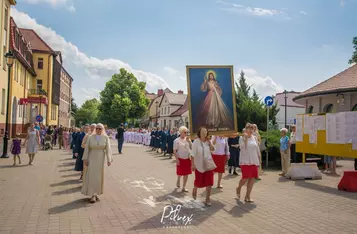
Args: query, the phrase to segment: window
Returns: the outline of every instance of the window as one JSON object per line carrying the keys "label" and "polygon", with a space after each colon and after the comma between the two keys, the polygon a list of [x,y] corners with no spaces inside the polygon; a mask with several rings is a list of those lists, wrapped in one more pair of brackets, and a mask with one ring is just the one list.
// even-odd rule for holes
{"label": "window", "polygon": [[56,106],[51,106],[51,120],[56,120],[57,118],[56,117],[57,111],[56,110]]}
{"label": "window", "polygon": [[42,80],[37,80],[36,83],[37,81],[36,86],[37,90],[41,90],[43,88],[42,85]]}
{"label": "window", "polygon": [[165,115],[167,110],[165,106],[164,113]]}
{"label": "window", "polygon": [[334,108],[333,104],[327,104],[324,108],[324,113],[334,113]]}
{"label": "window", "polygon": [[21,66],[21,70],[20,83],[21,86],[24,86],[26,73],[26,70],[24,66]]}
{"label": "window", "polygon": [[170,114],[170,107],[168,107],[168,114]]}
{"label": "window", "polygon": [[31,76],[28,76],[28,74],[26,74],[26,89],[30,89],[30,80]]}
{"label": "window", "polygon": [[6,58],[4,57],[7,52],[7,44],[8,28],[8,10],[9,9],[5,8],[4,19],[4,24],[3,41],[3,68],[5,71],[7,66],[6,62]]}
{"label": "window", "polygon": [[355,107],[352,108],[352,111],[357,111],[357,104],[353,106]]}
{"label": "window", "polygon": [[18,105],[18,117],[21,118],[23,117],[24,106],[22,105]]}
{"label": "window", "polygon": [[43,58],[38,58],[38,69],[43,69]]}
{"label": "window", "polygon": [[6,93],[5,89],[2,89],[2,93],[1,108],[1,114],[4,115],[5,113],[5,99]]}
{"label": "window", "polygon": [[164,120],[164,127],[166,127],[166,120]]}
{"label": "window", "polygon": [[313,106],[309,106],[307,112],[308,114],[313,113]]}
{"label": "window", "polygon": [[18,82],[16,81],[18,81],[17,78],[17,67],[18,65],[16,59],[14,62],[14,66],[13,70],[14,68],[13,74],[14,72],[14,81]]}

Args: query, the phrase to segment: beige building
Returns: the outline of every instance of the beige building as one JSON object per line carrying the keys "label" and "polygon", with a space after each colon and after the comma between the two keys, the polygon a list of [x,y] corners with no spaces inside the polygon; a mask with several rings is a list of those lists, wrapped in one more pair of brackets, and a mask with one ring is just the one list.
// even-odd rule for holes
{"label": "beige building", "polygon": [[336,112],[357,111],[357,65],[353,65],[344,71],[330,78],[303,92],[297,96],[293,100],[297,103],[306,106],[305,113],[332,113]]}
{"label": "beige building", "polygon": [[63,126],[68,127],[72,126],[71,119],[72,118],[71,113],[71,107],[72,89],[72,85],[73,79],[63,66],[62,62],[61,60],[60,81],[60,90],[59,103],[58,120],[58,124]]}
{"label": "beige building", "polygon": [[188,96],[183,93],[183,91],[178,91],[178,93],[165,93],[162,98],[159,105],[159,120],[158,118],[159,127],[169,127],[167,128],[178,127],[180,124],[180,119],[182,123],[183,125],[184,121],[180,118],[182,113],[178,114],[174,112],[178,111],[185,103]]}
{"label": "beige building", "polygon": [[0,4],[1,8],[0,15],[1,28],[0,33],[1,42],[0,71],[0,80],[1,78],[0,87],[0,135],[4,134],[5,130],[6,111],[8,86],[8,69],[5,56],[4,56],[9,50],[9,46],[10,24],[10,16],[11,6],[16,4],[16,0],[0,0]]}

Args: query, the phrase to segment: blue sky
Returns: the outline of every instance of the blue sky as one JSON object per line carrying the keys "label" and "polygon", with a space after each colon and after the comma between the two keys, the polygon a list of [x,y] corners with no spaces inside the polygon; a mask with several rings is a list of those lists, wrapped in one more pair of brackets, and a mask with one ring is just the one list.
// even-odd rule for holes
{"label": "blue sky", "polygon": [[113,0],[18,0],[18,4],[12,13],[17,24],[22,27],[33,28],[54,49],[63,51],[65,67],[75,79],[73,95],[80,105],[87,98],[98,97],[98,91],[102,89],[106,81],[121,67],[129,69],[141,80],[147,81],[149,91],[155,92],[157,88],[168,86],[174,91],[181,89],[186,90],[185,65],[234,65],[235,73],[239,73],[242,68],[246,72],[249,81],[261,96],[273,94],[284,89],[302,91],[349,67],[348,60],[352,54],[352,38],[357,35],[355,24],[357,20],[357,0],[221,0]]}

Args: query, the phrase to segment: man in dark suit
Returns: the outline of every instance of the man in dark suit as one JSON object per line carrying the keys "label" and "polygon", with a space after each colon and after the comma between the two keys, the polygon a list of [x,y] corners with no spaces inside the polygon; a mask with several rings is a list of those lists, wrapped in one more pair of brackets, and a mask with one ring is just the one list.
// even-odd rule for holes
{"label": "man in dark suit", "polygon": [[117,129],[117,133],[116,137],[118,141],[118,148],[119,154],[122,154],[122,149],[124,141],[124,134],[125,130],[124,129],[124,125],[122,124],[119,125],[121,126]]}

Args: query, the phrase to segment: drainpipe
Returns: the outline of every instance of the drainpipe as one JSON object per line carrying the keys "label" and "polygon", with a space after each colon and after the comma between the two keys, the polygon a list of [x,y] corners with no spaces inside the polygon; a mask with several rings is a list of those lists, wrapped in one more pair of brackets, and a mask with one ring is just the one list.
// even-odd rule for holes
{"label": "drainpipe", "polygon": [[[49,103],[49,99],[52,97],[49,97],[50,92],[51,94],[53,93],[51,92],[50,91],[50,63],[50,58],[52,55],[51,53],[48,57],[48,73],[47,90],[47,94],[48,102],[47,107],[48,105],[46,112],[46,125],[49,125],[49,120],[50,122],[49,118],[50,118],[48,113],[51,113],[51,107],[49,107],[50,101]],[[52,104],[52,101],[51,102]]]}
{"label": "drainpipe", "polygon": [[[22,121],[22,130],[24,133],[24,126],[25,108],[27,107],[27,103],[26,106],[23,102],[22,106],[23,105]],[[25,98],[26,94],[26,88],[29,88],[25,86],[27,85],[27,70],[25,70],[25,80],[24,87],[23,98]],[[16,73],[16,69],[14,72]]]}

